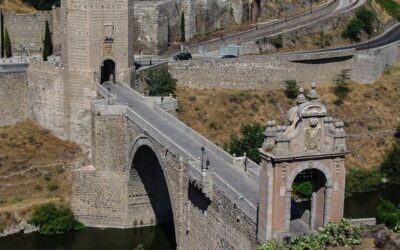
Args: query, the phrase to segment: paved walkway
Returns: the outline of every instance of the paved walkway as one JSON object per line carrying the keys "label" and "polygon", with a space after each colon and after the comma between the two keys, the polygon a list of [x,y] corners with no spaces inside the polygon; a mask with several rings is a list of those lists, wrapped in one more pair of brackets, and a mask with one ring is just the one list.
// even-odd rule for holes
{"label": "paved walkway", "polygon": [[[151,108],[120,86],[109,82],[106,82],[101,85],[106,89],[109,87],[112,94],[117,94],[118,102],[122,104],[126,104],[142,117],[144,119],[160,131],[172,141],[194,157],[201,157],[201,148],[203,145],[197,140],[190,135],[183,131],[178,129],[174,124],[162,117]],[[245,172],[233,167],[232,163],[228,162],[221,157],[215,154],[210,150],[206,148],[204,159],[210,159],[210,167],[214,168],[216,173],[226,182],[230,185],[244,197],[252,203],[252,205],[256,207],[259,199],[258,195],[259,191],[259,186],[252,182]]]}

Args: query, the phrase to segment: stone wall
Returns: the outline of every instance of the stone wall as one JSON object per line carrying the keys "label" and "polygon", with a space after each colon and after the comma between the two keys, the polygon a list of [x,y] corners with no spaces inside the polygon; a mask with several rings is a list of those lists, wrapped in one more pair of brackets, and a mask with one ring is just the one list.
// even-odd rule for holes
{"label": "stone wall", "polygon": [[170,72],[174,78],[178,80],[178,84],[195,88],[238,88],[243,89],[273,87],[280,86],[284,80],[295,79],[301,83],[306,83],[315,81],[319,83],[329,83],[343,69],[350,69],[354,66],[351,54],[349,57],[327,59],[323,58],[312,61],[291,61],[291,58],[283,56],[276,56],[244,57],[237,59],[219,59],[183,61],[170,62],[169,67]]}
{"label": "stone wall", "polygon": [[23,73],[19,74],[1,74],[0,77],[0,126],[12,125],[13,124],[27,118],[31,118],[30,113],[28,102],[27,93],[27,74]]}
{"label": "stone wall", "polygon": [[21,45],[27,52],[34,53],[39,53],[43,48],[42,39],[44,38],[45,24],[46,19],[49,23],[51,33],[52,31],[52,37],[55,54],[60,51],[60,46],[61,42],[60,35],[60,21],[57,19],[60,17],[59,12],[59,8],[56,8],[51,11],[41,11],[31,14],[4,13],[4,26],[8,31],[10,37],[11,45],[14,55],[19,55],[21,52]]}

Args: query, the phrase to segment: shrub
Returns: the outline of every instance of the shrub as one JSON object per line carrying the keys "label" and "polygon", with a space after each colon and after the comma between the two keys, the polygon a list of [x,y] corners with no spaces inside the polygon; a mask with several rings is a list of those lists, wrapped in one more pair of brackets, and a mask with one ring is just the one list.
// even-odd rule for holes
{"label": "shrub", "polygon": [[36,207],[31,217],[27,222],[39,228],[39,232],[43,234],[52,234],[65,232],[82,229],[84,226],[75,217],[71,209],[65,206],[56,207],[55,203],[49,203]]}
{"label": "shrub", "polygon": [[51,10],[51,9],[53,5],[58,6],[60,6],[60,0],[25,0],[23,1],[34,7],[38,10]]}
{"label": "shrub", "polygon": [[400,126],[399,126],[395,135],[396,139],[391,150],[386,156],[383,163],[381,168],[382,170],[388,177],[391,182],[400,184]]}
{"label": "shrub", "polygon": [[400,4],[393,0],[377,0],[377,3],[384,9],[393,17],[398,21],[400,21]]}
{"label": "shrub", "polygon": [[338,74],[334,80],[335,85],[334,92],[337,98],[335,101],[336,106],[337,105],[339,105],[343,104],[344,99],[347,97],[351,90],[350,91],[349,84],[350,79],[349,71],[348,69],[344,69]]}
{"label": "shrub", "polygon": [[388,227],[397,231],[400,227],[400,209],[395,206],[395,204],[394,204],[389,201],[383,200],[379,206],[378,207],[376,213],[377,222],[379,223],[383,223]]}
{"label": "shrub", "polygon": [[378,170],[368,170],[360,168],[349,168],[346,177],[346,196],[350,196],[354,193],[359,193],[372,191],[376,189],[383,184],[383,180],[386,176],[384,173]]}
{"label": "shrub", "polygon": [[230,102],[239,103],[242,101],[250,98],[250,94],[248,92],[244,91],[238,91],[240,92],[235,92],[231,94],[230,93],[229,100]]}
{"label": "shrub", "polygon": [[193,102],[195,102],[197,98],[195,97],[197,96],[189,96],[188,99],[188,101]]}
{"label": "shrub", "polygon": [[166,68],[162,68],[160,69],[153,69],[149,70],[146,80],[148,84],[149,95],[152,96],[166,96],[170,94],[174,94],[176,89],[176,84],[177,80],[173,78]]}
{"label": "shrub", "polygon": [[53,182],[49,183],[48,183],[47,187],[48,191],[52,192],[58,190],[59,187],[58,184],[57,184]]}
{"label": "shrub", "polygon": [[376,19],[376,15],[374,12],[370,10],[365,7],[360,7],[356,12],[356,18],[362,21],[364,26],[363,29],[369,36],[372,35],[372,34],[374,30],[373,23]]}
{"label": "shrub", "polygon": [[350,221],[345,219],[343,219],[337,224],[328,223],[324,228],[320,228],[320,233],[316,236],[310,235],[306,235],[292,238],[287,242],[285,243],[279,240],[273,240],[269,241],[262,245],[257,249],[261,250],[279,250],[283,249],[298,250],[319,250],[326,249],[326,247],[343,247],[348,246],[357,245],[361,243],[362,235],[363,229],[364,231],[364,226],[358,226],[352,225]]}
{"label": "shrub", "polygon": [[292,99],[296,99],[296,98],[299,94],[299,88],[296,80],[286,80],[284,81],[285,87],[285,94],[287,98]]}
{"label": "shrub", "polygon": [[302,181],[304,182],[294,183],[293,184],[292,189],[293,187],[293,192],[300,197],[305,198],[310,198],[313,191],[313,186],[311,182],[309,181]]}
{"label": "shrub", "polygon": [[342,38],[346,39],[350,39],[352,41],[357,42],[361,40],[360,37],[362,31],[364,30],[365,26],[363,22],[357,18],[355,18],[350,21],[345,30],[341,33]]}
{"label": "shrub", "polygon": [[318,36],[315,40],[314,44],[320,47],[321,48],[325,48],[331,46],[333,38],[331,35],[327,34],[323,33],[325,32],[320,32]]}
{"label": "shrub", "polygon": [[254,124],[245,125],[240,128],[241,137],[237,137],[236,135],[231,135],[230,142],[224,145],[225,150],[232,154],[236,154],[237,156],[241,156],[245,153],[250,159],[257,163],[259,163],[261,159],[257,148],[261,148],[264,138],[263,133],[266,128],[259,123],[252,123]]}
{"label": "shrub", "polygon": [[274,46],[277,51],[279,51],[280,48],[283,48],[283,39],[282,35],[279,35],[279,36],[271,38],[270,41],[270,43]]}

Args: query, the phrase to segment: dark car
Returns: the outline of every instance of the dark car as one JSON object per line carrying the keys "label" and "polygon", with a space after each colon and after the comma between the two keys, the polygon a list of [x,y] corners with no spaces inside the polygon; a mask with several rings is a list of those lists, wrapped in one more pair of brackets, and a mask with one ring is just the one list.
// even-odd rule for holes
{"label": "dark car", "polygon": [[192,58],[192,56],[190,52],[183,52],[179,54],[174,56],[174,58],[173,56],[174,60],[191,60]]}
{"label": "dark car", "polygon": [[224,55],[220,58],[237,58],[237,56],[235,55]]}
{"label": "dark car", "polygon": [[134,64],[135,70],[139,69],[142,65],[139,63],[135,61],[134,60]]}

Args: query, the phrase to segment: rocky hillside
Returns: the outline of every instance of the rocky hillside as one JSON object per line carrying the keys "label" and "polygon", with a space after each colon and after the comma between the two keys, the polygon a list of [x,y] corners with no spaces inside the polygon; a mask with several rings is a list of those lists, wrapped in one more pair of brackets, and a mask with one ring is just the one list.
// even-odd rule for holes
{"label": "rocky hillside", "polygon": [[73,143],[61,140],[52,135],[49,131],[42,128],[32,122],[27,120],[19,123],[13,126],[0,127],[0,229],[10,225],[15,224],[26,217],[30,212],[33,206],[51,201],[57,203],[64,202],[68,202],[70,198],[70,176],[72,166],[84,162],[85,158],[79,146]]}
{"label": "rocky hillside", "polygon": [[[336,98],[333,92],[332,85],[319,85],[318,90],[321,101],[327,105],[329,114],[344,121],[346,125],[346,130],[349,136],[348,145],[352,152],[347,162],[348,166],[356,166],[370,169],[379,167],[386,152],[391,149],[395,129],[400,123],[400,85],[398,81],[400,77],[400,64],[389,71],[375,83],[370,85],[351,83],[351,92],[342,106],[336,106],[334,102]],[[274,119],[281,123],[286,121],[286,112],[295,102],[286,98],[283,90],[251,90],[245,91],[218,89],[202,90],[180,87],[177,91],[180,107],[179,118],[184,122],[220,146],[229,141],[230,134],[238,133],[241,125],[256,122],[263,124],[270,119]],[[305,85],[306,91],[310,87]]]}

